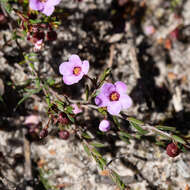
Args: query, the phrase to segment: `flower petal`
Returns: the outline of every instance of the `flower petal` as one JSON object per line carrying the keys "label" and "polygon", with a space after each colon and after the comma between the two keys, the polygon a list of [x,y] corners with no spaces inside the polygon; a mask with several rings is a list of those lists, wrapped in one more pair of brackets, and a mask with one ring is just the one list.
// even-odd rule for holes
{"label": "flower petal", "polygon": [[53,6],[46,6],[46,3],[44,6],[44,10],[43,8],[42,13],[43,13],[47,16],[50,16],[54,11],[55,7]]}
{"label": "flower petal", "polygon": [[109,99],[101,93],[97,96],[96,96],[95,100],[95,104],[99,106],[100,107],[106,107],[108,105]]}
{"label": "flower petal", "polygon": [[63,75],[72,75],[73,73],[74,64],[70,62],[63,62],[59,67],[59,72]]}
{"label": "flower petal", "polygon": [[120,81],[119,81],[114,84],[116,87],[116,91],[120,93],[121,94],[126,94],[127,88],[126,84]]}
{"label": "flower petal", "polygon": [[81,80],[82,76],[82,75],[77,76],[73,75],[65,75],[64,77],[63,75],[63,80],[65,84],[70,85],[75,84],[73,83],[77,83]]}
{"label": "flower petal", "polygon": [[48,0],[46,4],[48,5],[46,6],[54,6],[59,4],[61,0]]}
{"label": "flower petal", "polygon": [[43,3],[42,3],[38,0],[30,0],[29,3],[29,7],[34,10],[42,10],[44,6],[43,7]]}
{"label": "flower petal", "polygon": [[89,69],[89,62],[85,60],[84,62],[83,60],[82,66],[82,70],[84,74],[87,74]]}
{"label": "flower petal", "polygon": [[113,101],[108,103],[110,104],[107,106],[107,111],[112,115],[118,115],[120,112],[122,107],[120,101]]}
{"label": "flower petal", "polygon": [[79,56],[74,54],[70,56],[69,61],[70,62],[74,63],[78,66],[82,67],[82,62]]}
{"label": "flower petal", "polygon": [[119,99],[120,103],[121,101],[122,109],[126,109],[125,110],[132,106],[132,99],[127,95],[123,95],[121,96],[120,97],[120,101]]}
{"label": "flower petal", "polygon": [[100,89],[101,93],[105,95],[105,96],[109,96],[111,92],[115,91],[115,86],[111,83],[107,83],[103,84],[103,85]]}

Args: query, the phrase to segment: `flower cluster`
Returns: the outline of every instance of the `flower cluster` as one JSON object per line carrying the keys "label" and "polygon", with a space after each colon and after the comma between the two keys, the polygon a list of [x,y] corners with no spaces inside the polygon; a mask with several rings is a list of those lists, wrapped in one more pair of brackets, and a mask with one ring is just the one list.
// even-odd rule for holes
{"label": "flower cluster", "polygon": [[125,110],[129,108],[132,104],[132,100],[131,99],[126,93],[127,87],[123,82],[119,81],[114,84],[110,83],[106,83],[101,87],[99,95],[95,97],[95,104],[99,106],[97,107],[107,107],[107,111],[112,115],[117,115],[119,114],[121,110]]}
{"label": "flower cluster", "polygon": [[55,6],[59,4],[61,0],[30,0],[29,2],[29,6],[31,9],[39,11],[45,14],[45,15],[49,16],[54,12]]}
{"label": "flower cluster", "polygon": [[89,69],[89,62],[87,60],[81,61],[81,60],[78,55],[71,55],[68,62],[63,62],[59,67],[59,71],[63,76],[63,80],[65,84],[70,85],[77,83],[81,80],[83,76],[87,74]]}

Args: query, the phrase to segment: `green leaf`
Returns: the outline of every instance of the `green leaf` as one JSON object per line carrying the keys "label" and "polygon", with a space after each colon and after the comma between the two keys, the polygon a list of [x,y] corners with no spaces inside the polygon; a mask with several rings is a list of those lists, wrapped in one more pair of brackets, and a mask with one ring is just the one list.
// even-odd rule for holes
{"label": "green leaf", "polygon": [[67,106],[66,108],[66,112],[72,114],[73,114],[73,107],[71,106]]}
{"label": "green leaf", "polygon": [[165,126],[157,125],[158,126],[154,126],[157,128],[164,131],[174,131],[172,132],[176,131],[176,128],[174,127]]}
{"label": "green leaf", "polygon": [[90,135],[85,132],[84,133],[83,131],[82,136],[87,139],[91,139]]}
{"label": "green leaf", "polygon": [[125,190],[125,186],[126,187],[122,180],[121,180],[119,175],[114,171],[112,169],[112,175],[111,175],[113,180],[117,185],[120,189],[121,190]]}
{"label": "green leaf", "polygon": [[126,137],[126,138],[133,139],[133,137],[129,134],[123,131],[120,131],[119,134]]}
{"label": "green leaf", "polygon": [[10,3],[9,5],[9,0],[1,0],[2,5],[9,14],[11,13],[12,9]]}
{"label": "green leaf", "polygon": [[131,126],[135,128],[140,134],[144,135],[148,133],[149,132],[141,128],[138,124],[131,122],[130,121]]}
{"label": "green leaf", "polygon": [[117,127],[120,129],[120,124],[117,117],[115,116],[113,116],[113,120]]}
{"label": "green leaf", "polygon": [[106,147],[106,145],[101,143],[95,142],[91,142],[90,145],[91,145],[98,148]]}
{"label": "green leaf", "polygon": [[65,113],[65,107],[64,102],[58,101],[60,100],[56,100],[55,103],[58,109],[63,112]]}
{"label": "green leaf", "polygon": [[0,100],[3,104],[4,102],[4,101],[1,95],[0,96]]}
{"label": "green leaf", "polygon": [[46,82],[48,82],[46,83],[50,86],[53,86],[55,84],[55,80],[53,78],[49,77]]}
{"label": "green leaf", "polygon": [[32,24],[37,24],[43,22],[39,19],[35,19],[35,20],[30,19],[29,22]]}
{"label": "green leaf", "polygon": [[97,156],[98,157],[102,157],[100,153],[94,148],[92,148],[92,150],[93,154]]}
{"label": "green leaf", "polygon": [[119,138],[124,141],[128,144],[130,144],[130,143],[129,139],[124,136],[120,135]]}
{"label": "green leaf", "polygon": [[49,96],[46,96],[46,104],[47,102],[49,109],[51,107],[51,103],[50,98]]}
{"label": "green leaf", "polygon": [[89,155],[87,156],[91,156],[90,150],[89,149],[87,145],[83,143],[83,145],[85,152]]}
{"label": "green leaf", "polygon": [[172,135],[172,138],[176,141],[182,144],[186,144],[186,143],[181,137],[174,135]]}
{"label": "green leaf", "polygon": [[106,77],[108,77],[111,71],[110,67],[109,69],[108,67],[103,73],[100,78],[100,83],[106,79]]}
{"label": "green leaf", "polygon": [[97,158],[97,159],[100,169],[103,170],[106,165],[106,162],[104,158],[100,157]]}
{"label": "green leaf", "polygon": [[75,121],[74,118],[69,114],[67,113],[66,112],[67,116],[72,123],[76,122]]}
{"label": "green leaf", "polygon": [[[24,95],[24,96],[17,104],[15,108],[15,111],[21,103],[22,103],[28,98],[32,95],[40,92],[42,90],[40,89],[31,89],[28,94]],[[29,90],[29,89],[28,88],[28,90]]]}
{"label": "green leaf", "polygon": [[136,124],[140,125],[144,125],[144,123],[143,122],[132,117],[128,117],[127,120]]}
{"label": "green leaf", "polygon": [[85,87],[85,97],[86,101],[88,101],[89,95],[89,86],[87,84]]}

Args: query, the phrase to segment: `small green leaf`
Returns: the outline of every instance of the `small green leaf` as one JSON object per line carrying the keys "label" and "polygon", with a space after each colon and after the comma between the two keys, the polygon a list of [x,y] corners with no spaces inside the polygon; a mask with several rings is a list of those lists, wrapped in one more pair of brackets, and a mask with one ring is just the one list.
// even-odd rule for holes
{"label": "small green leaf", "polygon": [[48,82],[46,83],[50,86],[53,86],[55,84],[55,80],[53,78],[49,77],[46,82]]}
{"label": "small green leaf", "polygon": [[4,101],[1,95],[0,96],[0,100],[3,104],[4,102]]}
{"label": "small green leaf", "polygon": [[93,154],[97,156],[98,157],[102,157],[100,153],[94,148],[92,148],[92,150]]}
{"label": "small green leaf", "polygon": [[31,24],[37,24],[43,22],[39,19],[37,19],[33,20],[31,19],[29,20]]}
{"label": "small green leaf", "polygon": [[186,143],[181,137],[174,135],[172,135],[172,138],[178,142],[182,144],[186,144]]}
{"label": "small green leaf", "polygon": [[32,95],[40,92],[42,90],[40,89],[30,89],[30,92],[29,90],[28,88],[28,93],[25,95],[24,96],[17,104],[15,108],[15,111],[21,103],[22,103],[28,98]]}
{"label": "small green leaf", "polygon": [[65,112],[63,104],[57,103],[57,107],[60,111]]}
{"label": "small green leaf", "polygon": [[98,148],[105,147],[106,147],[106,145],[101,143],[95,142],[93,142],[89,144],[91,144],[91,145]]}
{"label": "small green leaf", "polygon": [[106,165],[106,162],[104,158],[100,157],[97,158],[97,159],[100,169],[103,170]]}
{"label": "small green leaf", "polygon": [[174,131],[172,132],[176,131],[176,128],[174,127],[164,126],[159,125],[155,126],[155,127],[161,130],[168,131]]}
{"label": "small green leaf", "polygon": [[119,134],[126,137],[126,138],[133,139],[133,137],[129,134],[123,131],[120,131]]}
{"label": "small green leaf", "polygon": [[117,117],[115,116],[113,116],[113,120],[117,127],[120,129],[120,124]]}
{"label": "small green leaf", "polygon": [[85,85],[85,100],[88,101],[89,95],[89,86],[87,85]]}
{"label": "small green leaf", "polygon": [[75,121],[74,118],[69,114],[67,113],[66,112],[67,116],[72,123],[76,122]]}
{"label": "small green leaf", "polygon": [[128,117],[127,120],[139,125],[144,125],[144,123],[143,122],[132,117]]}
{"label": "small green leaf", "polygon": [[89,149],[87,145],[83,143],[83,145],[85,152],[89,155],[87,156],[91,156],[90,150]]}
{"label": "small green leaf", "polygon": [[66,108],[66,112],[72,114],[73,114],[73,107],[71,106],[67,106]]}
{"label": "small green leaf", "polygon": [[84,133],[83,131],[82,136],[87,139],[91,139],[90,135],[85,132]]}
{"label": "small green leaf", "polygon": [[148,133],[149,132],[143,129],[136,123],[130,122],[131,126],[135,128],[140,134],[144,135]]}
{"label": "small green leaf", "polygon": [[130,143],[129,139],[124,136],[120,135],[119,138],[124,141],[128,144],[130,144]]}
{"label": "small green leaf", "polygon": [[100,83],[106,79],[106,77],[108,77],[111,71],[110,67],[109,69],[108,67],[103,73],[100,78]]}

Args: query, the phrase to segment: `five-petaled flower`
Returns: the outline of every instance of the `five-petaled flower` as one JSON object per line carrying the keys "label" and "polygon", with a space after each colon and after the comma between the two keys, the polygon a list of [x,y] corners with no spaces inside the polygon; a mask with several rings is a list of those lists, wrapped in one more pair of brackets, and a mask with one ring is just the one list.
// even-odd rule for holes
{"label": "five-petaled flower", "polygon": [[106,83],[100,88],[100,92],[98,96],[96,96],[95,100],[95,104],[99,106],[97,107],[107,107],[107,111],[112,115],[117,115],[119,114],[121,110],[125,110],[129,108],[132,104],[132,101],[130,97],[126,94],[127,87],[124,82],[119,81],[114,84],[110,83]]}
{"label": "five-petaled flower", "polygon": [[29,7],[34,10],[37,10],[43,13],[48,16],[49,16],[54,12],[55,6],[59,4],[61,0],[29,0]]}
{"label": "five-petaled flower", "polygon": [[87,74],[89,69],[89,62],[87,60],[81,61],[81,60],[78,55],[71,55],[68,62],[63,62],[59,67],[59,72],[63,75],[63,79],[64,83],[68,85],[73,85],[71,84],[77,83],[81,80],[83,76]]}
{"label": "five-petaled flower", "polygon": [[107,120],[105,119],[101,121],[99,125],[99,130],[103,132],[106,132],[110,130],[110,122]]}

